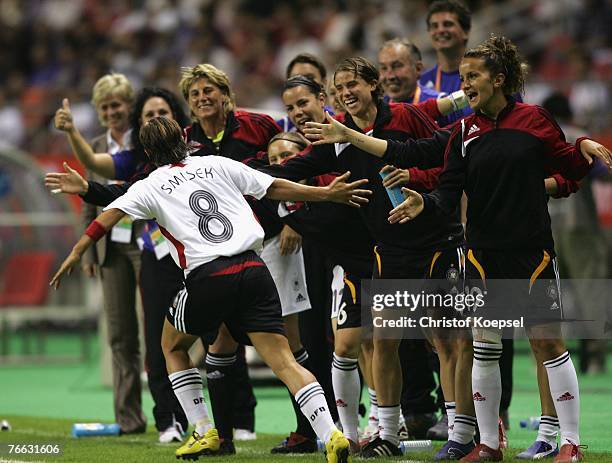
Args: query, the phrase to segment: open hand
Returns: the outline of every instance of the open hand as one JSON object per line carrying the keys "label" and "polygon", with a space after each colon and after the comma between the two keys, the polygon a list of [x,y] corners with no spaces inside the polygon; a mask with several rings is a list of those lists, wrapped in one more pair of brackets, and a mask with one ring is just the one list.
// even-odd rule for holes
{"label": "open hand", "polygon": [[368,179],[362,179],[349,183],[346,182],[350,176],[350,170],[345,173],[333,180],[333,182],[328,185],[329,195],[329,200],[335,202],[347,204],[353,207],[360,207],[361,204],[367,204],[369,201],[368,196],[372,194],[371,190],[359,189],[359,187],[368,183]]}
{"label": "open hand", "polygon": [[50,286],[53,286],[56,290],[59,288],[62,276],[66,274],[70,275],[72,273],[73,269],[80,261],[81,256],[73,250],[71,252],[61,265],[59,270],[54,275],[50,282]]}
{"label": "open hand", "polygon": [[45,186],[54,194],[60,193],[73,194],[85,194],[88,190],[88,183],[77,171],[73,169],[64,161],[63,166],[66,173],[49,173],[45,175]]}
{"label": "open hand", "polygon": [[612,155],[611,151],[601,144],[592,140],[587,139],[580,142],[580,149],[581,153],[590,164],[593,162],[593,156],[598,158],[609,168],[607,169],[612,169]]}
{"label": "open hand", "polygon": [[68,98],[64,98],[62,102],[62,107],[57,110],[54,117],[54,124],[57,129],[66,132],[70,132],[75,128],[71,111]]}
{"label": "open hand", "polygon": [[304,131],[307,138],[312,141],[314,146],[315,145],[337,143],[342,143],[347,142],[346,128],[343,124],[331,117],[327,111],[326,114],[326,119],[328,123],[307,122]]}
{"label": "open hand", "polygon": [[402,188],[402,192],[406,199],[398,206],[390,211],[388,221],[393,224],[398,223],[403,224],[417,217],[424,209],[424,204],[423,197],[415,191],[406,188]]}

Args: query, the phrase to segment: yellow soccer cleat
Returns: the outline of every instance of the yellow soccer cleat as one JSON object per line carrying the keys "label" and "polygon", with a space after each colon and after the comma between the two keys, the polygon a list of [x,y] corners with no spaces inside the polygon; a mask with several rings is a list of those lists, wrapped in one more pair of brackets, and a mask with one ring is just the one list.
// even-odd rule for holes
{"label": "yellow soccer cleat", "polygon": [[175,451],[176,458],[178,459],[197,460],[200,455],[214,455],[219,452],[220,444],[217,430],[215,428],[211,428],[202,437],[194,430],[188,440]]}
{"label": "yellow soccer cleat", "polygon": [[332,434],[329,440],[326,444],[326,455],[328,463],[348,463],[351,461],[350,452],[350,444],[348,440],[341,431],[337,430],[332,433]]}

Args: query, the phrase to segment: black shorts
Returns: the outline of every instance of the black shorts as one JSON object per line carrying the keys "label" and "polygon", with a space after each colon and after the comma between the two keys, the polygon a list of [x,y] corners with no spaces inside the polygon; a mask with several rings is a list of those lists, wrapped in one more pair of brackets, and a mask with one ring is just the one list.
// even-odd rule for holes
{"label": "black shorts", "polygon": [[373,275],[373,279],[398,279],[447,280],[453,284],[462,280],[463,274],[463,246],[430,252],[408,252],[395,248],[380,245],[374,248],[375,257]]}
{"label": "black shorts", "polygon": [[[369,306],[362,307],[363,326],[380,326],[380,320],[397,320],[405,316],[419,322],[422,317],[454,319],[458,316],[454,303],[456,294],[463,293],[465,278],[465,260],[462,246],[428,252],[407,252],[401,249],[378,246],[374,249],[375,258],[372,284],[364,285],[364,302],[372,303],[371,311]],[[391,295],[396,293],[409,294],[420,298],[408,308],[405,304],[406,298],[397,306],[385,304],[387,311],[376,304],[376,297],[383,295]],[[404,326],[406,336],[422,336],[421,326]],[[388,330],[388,334],[383,336],[396,337],[401,331],[397,325]]]}
{"label": "black shorts", "polygon": [[284,334],[284,328],[279,297],[273,279],[263,261],[252,250],[238,255],[229,257],[220,257],[193,270],[186,279],[184,288],[180,290],[175,298],[167,316],[168,321],[179,331],[193,335],[200,336],[208,343],[212,343],[216,337],[220,324],[225,323],[233,337],[239,343],[250,344],[247,332],[266,332]]}
{"label": "black shorts", "polygon": [[[507,318],[518,319],[523,316],[525,326],[549,323],[563,319],[560,284],[556,258],[553,250],[469,250],[466,254],[466,286],[471,293],[485,293],[483,315],[488,318]],[[485,313],[492,308],[491,316]]]}
{"label": "black shorts", "polygon": [[340,306],[337,316],[337,329],[353,328],[357,328],[361,327],[361,279],[370,276],[361,276],[351,273],[345,272],[344,277],[344,286],[341,299]]}

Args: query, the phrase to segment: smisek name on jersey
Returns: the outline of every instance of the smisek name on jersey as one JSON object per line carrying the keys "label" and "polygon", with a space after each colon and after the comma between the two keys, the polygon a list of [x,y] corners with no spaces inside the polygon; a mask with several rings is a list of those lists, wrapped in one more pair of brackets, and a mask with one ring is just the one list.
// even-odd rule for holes
{"label": "smisek name on jersey", "polygon": [[203,179],[207,178],[214,179],[212,168],[207,169],[205,168],[198,168],[193,172],[186,170],[180,172],[167,179],[167,183],[161,184],[161,189],[168,194],[172,194],[174,190],[182,184],[188,181],[191,181],[197,178]]}

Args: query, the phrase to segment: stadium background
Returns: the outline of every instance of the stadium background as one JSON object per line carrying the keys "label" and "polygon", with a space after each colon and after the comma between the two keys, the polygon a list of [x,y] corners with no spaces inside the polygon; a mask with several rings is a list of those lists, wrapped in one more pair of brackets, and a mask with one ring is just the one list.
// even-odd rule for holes
{"label": "stadium background", "polygon": [[[229,73],[239,105],[278,115],[284,110],[279,96],[287,62],[298,52],[309,52],[322,57],[331,73],[338,58],[360,54],[376,61],[376,50],[384,40],[397,36],[408,37],[422,49],[426,69],[436,63],[425,25],[427,1],[298,0],[277,2],[256,0],[143,0],[139,1],[47,0],[32,1],[0,0],[0,153],[0,419],[7,416],[15,424],[12,436],[33,438],[37,425],[49,430],[44,440],[66,439],[71,421],[112,421],[112,403],[104,350],[97,328],[102,296],[96,283],[73,277],[61,292],[49,293],[46,286],[49,274],[76,239],[79,202],[47,194],[42,183],[43,171],[58,171],[64,158],[77,167],[64,135],[52,129],[52,116],[64,97],[69,97],[77,125],[87,138],[101,132],[90,98],[94,81],[109,70],[126,74],[137,89],[153,84],[176,90],[180,67],[208,61]],[[538,104],[555,89],[569,96],[576,123],[611,147],[612,143],[612,113],[609,108],[612,85],[612,3],[608,0],[580,0],[500,1],[468,1],[473,13],[469,46],[477,44],[492,32],[505,34],[517,43],[531,67],[524,100]],[[601,396],[611,397],[611,373],[582,374],[585,438],[595,451],[606,451],[612,442],[604,427],[612,413],[597,405]],[[533,364],[527,353],[527,345],[519,343],[517,350],[514,399],[511,409],[511,446],[528,444],[533,435],[518,430],[518,420],[539,413]],[[261,433],[285,433],[291,426],[291,414],[285,392],[279,387],[258,389],[257,430]],[[609,180],[593,184],[598,214],[607,242],[608,279],[612,274],[612,184]],[[66,421],[28,420],[23,416],[57,418]],[[150,412],[151,399],[144,389],[145,410]],[[5,442],[9,434],[0,433],[0,442]],[[17,435],[20,426],[29,431]]]}

